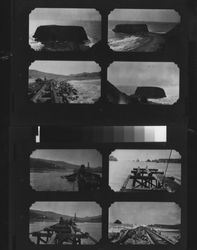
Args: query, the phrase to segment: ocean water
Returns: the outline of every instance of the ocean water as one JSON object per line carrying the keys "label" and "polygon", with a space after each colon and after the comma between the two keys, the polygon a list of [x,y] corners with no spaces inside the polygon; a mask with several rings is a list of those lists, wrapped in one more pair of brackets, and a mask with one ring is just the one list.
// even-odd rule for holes
{"label": "ocean water", "polygon": [[73,171],[64,171],[58,170],[60,171],[54,171],[34,172],[30,172],[30,184],[34,190],[39,191],[78,191],[78,187],[76,182],[70,182],[66,180],[68,179],[62,178],[61,177],[61,176],[68,175],[73,173]]}
{"label": "ocean water", "polygon": [[[83,233],[88,232],[91,237],[98,241],[101,239],[102,233],[102,224],[100,223],[90,223],[84,222],[86,223],[77,223],[77,225],[81,230]],[[44,221],[42,222],[38,222],[30,223],[29,226],[29,233],[30,233],[42,230],[44,228],[52,225],[56,223],[58,223],[58,221],[50,221],[52,222],[46,221],[48,222]],[[90,245],[95,244],[93,241],[88,238],[89,239],[82,239],[82,244],[85,245]],[[36,243],[36,237],[32,237],[30,234],[30,240],[35,243]]]}
{"label": "ocean water", "polygon": [[35,50],[40,50],[43,48],[43,44],[34,40],[33,36],[35,32],[37,27],[41,25],[53,25],[51,24],[58,25],[78,25],[84,27],[85,30],[90,41],[88,44],[89,47],[91,47],[96,43],[101,40],[101,22],[99,21],[74,21],[72,20],[68,23],[63,22],[59,21],[57,23],[57,21],[52,23],[51,20],[40,20],[39,25],[36,24],[38,23],[31,20],[30,19],[29,32],[29,43],[31,47]]}
{"label": "ocean water", "polygon": [[[165,85],[163,86],[159,86],[159,83],[158,86],[159,87],[163,88],[166,94],[166,97],[157,99],[147,99],[150,101],[159,104],[169,105],[173,105],[179,98],[179,88],[177,86],[173,87],[165,87]],[[122,85],[113,85],[116,87],[122,92],[128,95],[134,94],[136,90],[137,86]]]}
{"label": "ocean water", "polygon": [[92,104],[100,98],[101,94],[101,80],[99,79],[91,80],[74,80],[68,81],[78,92],[78,99],[73,101],[70,101],[70,103],[81,103]]}
{"label": "ocean water", "polygon": [[[82,232],[88,232],[90,236],[94,238],[95,240],[99,241],[102,237],[102,224],[100,223],[77,223],[78,227],[80,228]],[[89,239],[84,239],[82,240],[82,244],[88,245],[92,244],[90,245],[94,244],[94,242],[88,238]]]}
{"label": "ocean water", "polygon": [[173,241],[178,242],[181,236],[180,230],[176,229],[172,230],[174,229],[166,229],[154,228],[158,231],[160,231],[161,235]]}
{"label": "ocean water", "polygon": [[[65,178],[61,178],[61,176],[63,176],[73,174],[73,171],[57,170],[56,171],[52,170],[53,171],[32,172],[30,172],[30,184],[33,189],[37,191],[60,191],[75,192],[79,191],[78,189],[78,185],[76,181],[74,182],[70,182]],[[102,178],[102,174],[97,174],[101,176]]]}
{"label": "ocean water", "polygon": [[150,22],[146,23],[148,27],[149,32],[154,33],[156,34],[148,34],[141,36],[129,35],[113,32],[113,30],[117,24],[133,24],[144,23],[142,22],[121,21],[115,20],[109,20],[108,27],[108,42],[111,49],[118,52],[123,51],[131,51],[136,49],[142,46],[146,46],[146,50],[143,49],[144,52],[155,51],[159,50],[164,42],[163,38],[160,37],[159,34],[164,34],[169,31],[174,27],[177,25],[174,23],[170,23]]}
{"label": "ocean water", "polygon": [[[162,171],[165,171],[166,167],[166,163],[145,162],[135,162],[128,160],[124,160],[126,161],[110,161],[109,164],[109,184],[112,189],[117,192],[120,191],[121,187],[133,168],[137,168],[139,166],[142,168],[146,168],[147,165],[150,168],[157,168]],[[176,178],[180,183],[181,181],[181,164],[179,164],[169,163],[167,172],[166,176],[172,176]]]}

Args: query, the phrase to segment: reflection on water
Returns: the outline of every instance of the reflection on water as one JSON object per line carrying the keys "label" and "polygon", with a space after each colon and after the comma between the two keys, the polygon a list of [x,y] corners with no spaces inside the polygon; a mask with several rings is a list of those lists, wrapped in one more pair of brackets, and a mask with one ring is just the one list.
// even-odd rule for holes
{"label": "reflection on water", "polygon": [[[166,167],[166,163],[144,162],[135,162],[128,160],[124,160],[126,161],[117,161],[119,162],[110,161],[109,166],[109,184],[111,188],[115,191],[120,191],[121,188],[125,180],[131,172],[132,168],[136,168],[139,166],[142,168],[146,168],[147,165],[150,168],[157,168],[161,171],[165,171]],[[167,172],[166,176],[172,176],[176,178],[180,183],[181,181],[181,164],[169,163]]]}
{"label": "reflection on water", "polygon": [[78,187],[76,182],[70,182],[65,178],[61,178],[61,176],[66,175],[72,174],[74,172],[72,171],[63,171],[59,170],[61,171],[53,171],[35,172],[31,172],[30,175],[30,183],[33,189],[34,189],[37,191],[78,191]]}

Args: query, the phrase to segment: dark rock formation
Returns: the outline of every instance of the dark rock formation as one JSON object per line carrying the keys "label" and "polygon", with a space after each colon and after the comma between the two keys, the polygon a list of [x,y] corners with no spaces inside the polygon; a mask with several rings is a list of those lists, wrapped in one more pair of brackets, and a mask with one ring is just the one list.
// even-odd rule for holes
{"label": "dark rock formation", "polygon": [[113,30],[114,32],[119,33],[131,34],[144,32],[148,32],[148,28],[146,24],[118,24],[118,26],[117,24]]}
{"label": "dark rock formation", "polygon": [[83,27],[79,26],[69,26],[49,25],[42,25],[44,26],[39,26],[36,30],[34,35],[33,36],[37,42],[38,41],[43,42],[43,43],[51,41],[57,41],[62,42],[67,41],[71,42],[82,43],[89,40],[86,33]]}
{"label": "dark rock formation", "polygon": [[135,95],[138,96],[144,97],[148,99],[148,98],[152,98],[157,99],[166,97],[165,91],[162,88],[158,87],[138,87],[135,92]]}
{"label": "dark rock formation", "polygon": [[121,221],[117,219],[114,223],[115,224],[122,224],[122,222]]}

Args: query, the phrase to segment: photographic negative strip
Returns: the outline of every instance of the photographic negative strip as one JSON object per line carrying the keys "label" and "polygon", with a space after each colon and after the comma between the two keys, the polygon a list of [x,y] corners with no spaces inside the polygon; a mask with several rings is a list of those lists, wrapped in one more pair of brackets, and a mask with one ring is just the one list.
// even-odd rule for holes
{"label": "photographic negative strip", "polygon": [[108,29],[108,43],[111,49],[116,52],[154,52],[159,51],[163,49],[168,42],[169,44],[175,35],[176,37],[179,33],[179,27],[176,25],[180,23],[180,16],[175,10],[171,9],[116,9],[111,12],[109,16]]}
{"label": "photographic negative strip", "polygon": [[108,69],[108,80],[106,90],[106,94],[108,102],[115,104],[136,104],[153,105],[157,104],[166,105],[172,105],[179,100],[179,88],[180,74],[178,66],[172,62],[113,62]]}
{"label": "photographic negative strip", "polygon": [[50,202],[36,202],[30,207],[29,214],[29,236],[31,241],[38,245],[92,245],[97,243],[101,239],[102,229],[101,217],[102,211],[100,206],[94,202]]}
{"label": "photographic negative strip", "polygon": [[98,101],[101,95],[101,87],[100,66],[94,62],[88,61],[34,61],[29,68],[28,96],[29,100],[34,103],[47,103],[70,104],[92,104]]}
{"label": "photographic negative strip", "polygon": [[178,243],[180,239],[181,235],[180,229],[181,227],[181,208],[176,203],[172,202],[116,202],[112,204],[109,210],[109,238],[110,242],[122,245],[174,245]]}
{"label": "photographic negative strip", "polygon": [[54,133],[53,128],[49,127],[45,130],[40,129],[40,141],[44,140],[43,139],[51,142],[58,141],[64,141],[66,137],[67,143],[77,143],[81,142],[96,143],[115,143],[146,142],[167,142],[168,135],[167,132],[167,126],[163,125],[153,126],[102,126],[95,125],[97,126],[73,126],[72,128],[68,127],[69,128],[59,126]]}
{"label": "photographic negative strip", "polygon": [[173,193],[179,190],[181,186],[181,156],[176,150],[158,149],[118,149],[113,151],[109,157],[109,184],[112,189],[117,192],[125,192],[148,191],[157,191],[168,192]]}
{"label": "photographic negative strip", "polygon": [[94,191],[99,190],[101,186],[102,174],[102,156],[97,150],[93,149],[37,149],[31,154],[30,159],[30,183],[33,189],[37,191],[68,191],[72,192],[83,191]]}
{"label": "photographic negative strip", "polygon": [[36,51],[52,51],[56,52],[58,51],[62,52],[67,51],[86,51],[92,47],[96,43],[101,39],[101,17],[99,13],[94,9],[76,9],[72,8],[68,9],[62,8],[35,8],[31,13],[29,19],[29,46]]}

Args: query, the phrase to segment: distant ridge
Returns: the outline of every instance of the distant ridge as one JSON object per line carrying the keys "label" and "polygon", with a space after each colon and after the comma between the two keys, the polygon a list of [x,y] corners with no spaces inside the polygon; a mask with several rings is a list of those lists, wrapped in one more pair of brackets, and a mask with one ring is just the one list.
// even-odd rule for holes
{"label": "distant ridge", "polygon": [[161,158],[159,159],[150,160],[151,162],[164,163],[168,163],[166,162],[173,163],[181,163],[181,158],[177,158],[165,159],[166,158],[162,159]]}
{"label": "distant ridge", "polygon": [[47,80],[51,79],[59,81],[62,81],[67,80],[65,81],[74,80],[79,80],[96,79],[100,79],[100,72],[90,72],[92,73],[85,72],[77,74],[63,75],[59,74],[47,73],[41,71],[35,70],[30,69],[29,72],[29,79],[36,79],[40,78],[42,79],[46,78]]}
{"label": "distant ridge", "polygon": [[168,225],[170,224],[152,224],[147,226],[153,227],[167,229],[180,229],[180,224]]}
{"label": "distant ridge", "polygon": [[118,161],[118,159],[112,155],[109,156],[109,161]]}
{"label": "distant ridge", "polygon": [[[29,213],[30,223],[35,222],[46,220],[51,221],[56,221],[60,219],[60,217],[63,217],[63,219],[70,219],[74,217],[57,213],[49,211],[45,211],[37,210],[30,209]],[[76,217],[76,222],[90,222],[94,223],[95,222],[101,222],[101,215],[97,215],[99,216],[81,217]]]}
{"label": "distant ridge", "polygon": [[[30,158],[30,171],[33,172],[40,172],[56,170],[64,170],[68,171],[69,170],[74,171],[79,169],[80,167],[80,165],[73,164],[68,162],[60,161],[49,160],[37,158]],[[96,167],[91,167],[88,169],[86,170],[93,172],[102,172],[102,167],[100,166]],[[82,163],[83,165],[83,162]]]}
{"label": "distant ridge", "polygon": [[61,169],[72,170],[79,169],[80,167],[80,165],[77,165],[70,163],[62,161],[58,161],[48,160],[36,158],[30,158],[30,170],[36,172],[40,172],[54,170]]}

